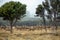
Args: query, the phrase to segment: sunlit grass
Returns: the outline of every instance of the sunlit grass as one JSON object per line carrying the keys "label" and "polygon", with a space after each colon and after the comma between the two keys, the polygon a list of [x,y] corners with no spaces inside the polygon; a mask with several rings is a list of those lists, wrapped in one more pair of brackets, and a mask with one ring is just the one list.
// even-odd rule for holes
{"label": "sunlit grass", "polygon": [[39,30],[33,30],[35,31],[29,30],[23,30],[25,29],[21,30],[17,30],[15,27],[13,30],[13,33],[11,35],[10,31],[2,30],[0,28],[0,40],[6,40],[4,39],[9,40],[60,40],[60,29],[57,30],[57,36],[56,34],[53,30],[49,29],[48,28],[46,33],[45,29]]}

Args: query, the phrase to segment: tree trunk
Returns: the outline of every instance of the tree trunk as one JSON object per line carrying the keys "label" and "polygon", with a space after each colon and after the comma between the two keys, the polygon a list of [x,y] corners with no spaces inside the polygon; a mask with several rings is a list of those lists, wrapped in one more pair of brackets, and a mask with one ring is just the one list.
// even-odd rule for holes
{"label": "tree trunk", "polygon": [[43,16],[43,22],[45,31],[47,32],[46,25],[45,16]]}
{"label": "tree trunk", "polygon": [[56,20],[56,12],[54,12],[54,24],[56,32],[57,30],[57,26],[56,23],[57,25]]}
{"label": "tree trunk", "polygon": [[17,18],[13,24],[15,26],[16,28],[16,26]]}
{"label": "tree trunk", "polygon": [[50,18],[49,27],[51,27],[52,23],[52,14],[50,14]]}
{"label": "tree trunk", "polygon": [[13,33],[13,32],[12,29],[13,31],[13,27],[12,23],[14,22],[10,21],[10,25],[11,27],[10,32]]}

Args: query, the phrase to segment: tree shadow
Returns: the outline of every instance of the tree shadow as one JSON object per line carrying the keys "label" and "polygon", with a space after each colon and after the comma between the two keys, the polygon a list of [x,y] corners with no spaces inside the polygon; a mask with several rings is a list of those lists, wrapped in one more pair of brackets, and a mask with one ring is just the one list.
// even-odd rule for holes
{"label": "tree shadow", "polygon": [[59,36],[60,36],[60,34],[56,33],[43,33],[39,34],[35,34],[33,35],[38,35],[42,36],[47,35]]}

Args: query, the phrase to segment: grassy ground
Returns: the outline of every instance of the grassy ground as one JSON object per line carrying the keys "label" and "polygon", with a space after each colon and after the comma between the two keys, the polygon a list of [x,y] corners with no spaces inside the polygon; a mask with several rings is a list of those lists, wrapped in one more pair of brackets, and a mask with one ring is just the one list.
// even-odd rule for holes
{"label": "grassy ground", "polygon": [[50,29],[47,29],[47,33],[44,29],[40,30],[32,30],[34,31],[30,30],[18,30],[14,28],[13,31],[12,35],[10,32],[11,31],[7,31],[3,29],[0,29],[0,40],[60,40],[60,27],[57,31],[57,34],[55,33],[56,32]]}

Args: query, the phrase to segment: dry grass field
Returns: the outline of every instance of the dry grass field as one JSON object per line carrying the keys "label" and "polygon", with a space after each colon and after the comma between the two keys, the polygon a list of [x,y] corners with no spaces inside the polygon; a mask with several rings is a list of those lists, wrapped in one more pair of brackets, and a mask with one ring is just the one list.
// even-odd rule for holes
{"label": "dry grass field", "polygon": [[40,30],[42,29],[37,30],[39,29],[31,30],[25,29],[21,30],[14,28],[13,29],[13,33],[11,35],[10,31],[7,31],[3,29],[0,29],[0,40],[60,40],[60,28],[57,29],[57,33],[54,29],[53,31],[52,28],[47,28],[47,32],[46,33],[45,29]]}

